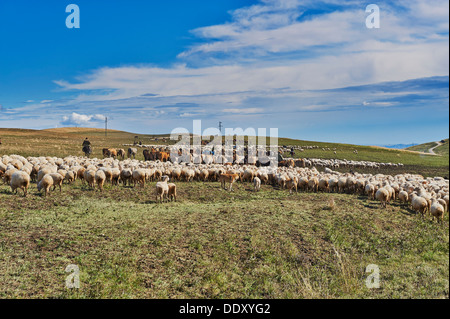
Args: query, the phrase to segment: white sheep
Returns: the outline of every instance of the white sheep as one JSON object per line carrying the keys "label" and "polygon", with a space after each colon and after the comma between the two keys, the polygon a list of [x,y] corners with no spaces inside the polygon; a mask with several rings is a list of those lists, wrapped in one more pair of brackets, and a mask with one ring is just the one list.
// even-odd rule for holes
{"label": "white sheep", "polygon": [[383,187],[378,189],[375,195],[375,198],[381,202],[381,206],[385,208],[386,208],[386,204],[389,202],[390,198],[390,191],[387,189]]}
{"label": "white sheep", "polygon": [[144,169],[137,169],[132,172],[132,177],[134,185],[135,187],[136,183],[138,183],[142,186],[140,187],[145,187],[146,173]]}
{"label": "white sheep", "polygon": [[17,193],[18,188],[22,189],[24,193],[24,198],[27,194],[27,192],[30,182],[30,177],[26,172],[22,171],[16,171],[12,174],[10,183],[11,191]]}
{"label": "white sheep", "polygon": [[53,190],[55,190],[56,186],[58,186],[61,193],[62,189],[62,183],[64,178],[58,173],[51,173],[49,174],[53,179]]}
{"label": "white sheep", "polygon": [[253,183],[255,192],[258,192],[259,191],[261,186],[261,182],[260,178],[256,177],[253,178]]}
{"label": "white sheep", "polygon": [[408,204],[409,198],[408,192],[404,191],[406,190],[401,190],[398,195],[398,199],[404,204]]}
{"label": "white sheep", "polygon": [[53,185],[53,178],[49,175],[51,174],[47,174],[43,176],[40,181],[37,185],[37,188],[39,192],[43,189],[45,190],[45,196],[46,198],[49,193],[51,185],[52,187]]}
{"label": "white sheep", "polygon": [[414,193],[412,193],[411,198],[411,205],[413,210],[422,214],[422,216],[425,216],[426,213],[428,208],[428,201],[424,198]]}
{"label": "white sheep", "polygon": [[432,217],[437,218],[435,219],[439,222],[443,222],[443,218],[445,210],[443,206],[436,200],[438,199],[432,199],[432,202],[430,208],[430,213]]}
{"label": "white sheep", "polygon": [[104,171],[102,170],[97,170],[97,171],[94,176],[95,182],[97,184],[100,191],[103,191],[103,187],[106,180],[106,175]]}
{"label": "white sheep", "polygon": [[169,179],[170,178],[166,175],[164,175],[163,177],[162,175],[162,180],[156,183],[156,201],[157,203],[159,198],[160,200],[161,203],[165,200],[167,199],[169,188],[167,183]]}

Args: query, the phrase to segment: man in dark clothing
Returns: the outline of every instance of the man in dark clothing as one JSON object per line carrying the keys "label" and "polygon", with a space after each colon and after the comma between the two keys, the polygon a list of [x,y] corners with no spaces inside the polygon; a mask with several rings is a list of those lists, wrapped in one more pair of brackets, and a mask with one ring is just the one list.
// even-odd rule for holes
{"label": "man in dark clothing", "polygon": [[91,144],[87,137],[86,138],[83,142],[82,146],[84,146],[91,145]]}
{"label": "man in dark clothing", "polygon": [[284,161],[284,159],[281,153],[281,150],[278,154],[278,162]]}
{"label": "man in dark clothing", "polygon": [[92,152],[91,144],[87,137],[86,138],[83,142],[82,145],[82,150],[85,154],[88,158],[89,156]]}
{"label": "man in dark clothing", "polygon": [[291,157],[294,157],[295,153],[294,149],[292,146],[290,153]]}

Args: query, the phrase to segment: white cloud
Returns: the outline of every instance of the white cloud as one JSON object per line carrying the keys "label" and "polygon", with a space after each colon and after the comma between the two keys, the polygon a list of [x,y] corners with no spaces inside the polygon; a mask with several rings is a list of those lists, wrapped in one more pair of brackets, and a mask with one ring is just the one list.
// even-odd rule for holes
{"label": "white cloud", "polygon": [[79,114],[75,112],[74,112],[68,116],[63,116],[62,119],[61,124],[65,126],[71,126],[69,125],[80,126],[90,126],[95,124],[95,122],[101,121],[105,121],[105,116],[100,114],[90,115],[83,114]]}
{"label": "white cloud", "polygon": [[[436,12],[435,6],[448,7],[447,1],[435,1],[432,6],[423,1],[404,2],[401,9],[386,2],[380,3],[381,17],[381,29],[365,28],[365,2],[358,1],[323,1],[265,0],[259,4],[235,10],[231,22],[196,29],[192,32],[203,41],[180,54],[180,60],[189,61],[165,68],[145,65],[98,69],[72,83],[64,80],[55,81],[62,89],[81,91],[76,101],[104,101],[129,98],[150,93],[160,97],[171,97],[184,96],[186,101],[190,99],[208,99],[212,103],[226,99],[239,104],[245,97],[265,94],[285,96],[287,92],[279,92],[280,87],[295,90],[317,90],[390,81],[402,81],[410,79],[440,75],[448,75],[448,22],[448,13]],[[306,19],[301,16],[310,8],[316,8],[323,3],[343,6],[341,10],[316,15]],[[191,66],[193,60],[202,61],[201,65]],[[90,94],[83,94],[85,90],[95,92]]]}

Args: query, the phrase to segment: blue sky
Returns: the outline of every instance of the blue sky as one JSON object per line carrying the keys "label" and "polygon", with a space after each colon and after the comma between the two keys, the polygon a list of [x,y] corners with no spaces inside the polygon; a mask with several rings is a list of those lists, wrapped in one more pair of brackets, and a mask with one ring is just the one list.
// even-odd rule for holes
{"label": "blue sky", "polygon": [[[47,128],[66,126],[103,127],[103,118],[108,115],[110,128],[140,133],[167,133],[178,127],[192,128],[192,120],[201,119],[203,128],[217,127],[219,119],[227,127],[279,128],[279,136],[310,140],[364,144],[380,144],[419,143],[448,137],[449,123],[449,28],[448,1],[434,0],[382,1],[374,2],[380,7],[380,29],[368,29],[365,25],[367,2],[354,0],[266,0],[260,1],[226,0],[204,1],[120,1],[23,1],[1,0],[0,8],[0,127]],[[67,14],[64,9],[71,2],[80,7],[80,29],[68,29],[65,25]]]}

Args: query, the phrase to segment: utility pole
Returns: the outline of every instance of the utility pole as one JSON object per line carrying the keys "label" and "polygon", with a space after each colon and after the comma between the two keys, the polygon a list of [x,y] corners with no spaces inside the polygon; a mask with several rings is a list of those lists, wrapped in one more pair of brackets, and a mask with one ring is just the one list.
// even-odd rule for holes
{"label": "utility pole", "polygon": [[222,134],[222,123],[223,122],[219,121],[219,129]]}
{"label": "utility pole", "polygon": [[105,117],[105,137],[107,137],[107,117]]}

